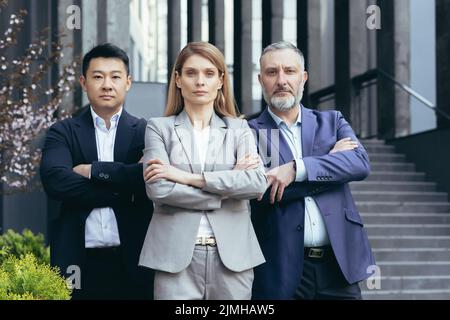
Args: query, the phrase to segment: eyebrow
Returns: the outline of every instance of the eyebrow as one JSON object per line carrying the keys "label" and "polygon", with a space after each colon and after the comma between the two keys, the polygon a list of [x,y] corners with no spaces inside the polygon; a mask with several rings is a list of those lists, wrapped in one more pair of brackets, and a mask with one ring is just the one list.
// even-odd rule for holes
{"label": "eyebrow", "polygon": [[100,70],[92,70],[92,73],[103,73],[101,74],[106,73],[123,73],[123,71],[119,70],[106,71]]}
{"label": "eyebrow", "polygon": [[[214,67],[210,67],[212,68],[205,68],[202,70],[209,71],[215,71],[218,69]],[[184,69],[189,70],[196,70],[194,71],[201,70],[194,67],[184,67]]]}

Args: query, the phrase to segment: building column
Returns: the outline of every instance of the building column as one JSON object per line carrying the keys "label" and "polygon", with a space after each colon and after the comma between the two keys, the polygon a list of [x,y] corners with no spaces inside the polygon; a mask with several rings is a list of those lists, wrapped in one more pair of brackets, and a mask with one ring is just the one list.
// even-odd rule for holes
{"label": "building column", "polygon": [[[307,66],[309,61],[308,48],[309,35],[308,28],[308,0],[298,0],[297,3],[297,46],[302,52],[304,56],[305,60],[305,69],[308,70]],[[309,99],[309,81],[305,84],[304,93],[302,100],[302,103],[307,106],[311,105],[310,104]]]}
{"label": "building column", "polygon": [[283,38],[283,0],[262,0],[262,29],[263,33],[262,38],[262,43],[263,49],[270,44],[274,42],[281,41]]}
{"label": "building column", "polygon": [[[449,59],[450,45],[450,0],[436,0],[436,75],[437,79],[436,84],[437,94],[436,92],[437,103],[437,107],[450,116],[450,63]],[[450,127],[450,121],[438,115],[437,116],[437,124],[438,128],[446,128]]]}
{"label": "building column", "polygon": [[167,18],[167,28],[168,32],[167,41],[167,68],[168,70],[167,75],[169,84],[173,66],[175,62],[176,57],[181,49],[181,0],[167,0],[168,7],[167,10],[168,17]]}
{"label": "building column", "polygon": [[252,77],[253,73],[252,62],[252,1],[246,1],[234,0],[234,55],[233,78],[233,84],[236,102],[241,113],[250,114],[252,113]]}
{"label": "building column", "polygon": [[[394,2],[390,0],[378,0],[378,4],[380,8],[381,16],[381,29],[377,30],[377,68],[382,70],[390,75],[395,76],[395,57],[394,14]],[[377,95],[378,101],[377,114],[378,122],[377,126],[378,130],[378,136],[381,140],[395,137],[395,127],[396,123],[395,108],[395,88],[393,83],[381,76],[378,77]]]}
{"label": "building column", "polygon": [[[394,33],[394,43],[395,53],[394,57],[395,73],[395,79],[401,83],[410,86],[410,54],[411,50],[410,35],[410,0],[397,0],[392,2],[394,3]],[[395,85],[395,135],[396,137],[409,135],[410,131],[410,95],[402,89]]]}
{"label": "building column", "polygon": [[213,44],[223,53],[225,53],[225,29],[224,31],[225,23],[224,15],[225,9],[224,4],[224,0],[209,0],[208,3],[209,37],[209,42]]}
{"label": "building column", "polygon": [[350,119],[351,102],[352,92],[350,73],[350,9],[349,0],[335,0],[334,15],[335,60],[335,103],[337,110],[341,111],[344,117],[348,120]]}
{"label": "building column", "polygon": [[187,7],[188,15],[187,24],[188,30],[187,35],[187,42],[201,41],[202,19],[202,0],[187,0]]}

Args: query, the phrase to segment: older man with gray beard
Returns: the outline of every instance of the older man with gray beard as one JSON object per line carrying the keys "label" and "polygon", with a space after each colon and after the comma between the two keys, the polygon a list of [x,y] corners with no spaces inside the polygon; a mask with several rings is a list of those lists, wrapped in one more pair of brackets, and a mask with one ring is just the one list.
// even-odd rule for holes
{"label": "older man with gray beard", "polygon": [[252,203],[252,218],[259,241],[267,262],[256,268],[253,289],[253,299],[361,299],[358,282],[369,277],[368,270],[375,264],[365,229],[350,192],[348,182],[367,178],[370,169],[368,156],[348,123],[338,111],[320,111],[308,109],[300,104],[308,76],[303,55],[299,49],[287,42],[280,42],[269,45],[263,52],[260,59],[261,72],[258,77],[268,107],[256,118],[248,122],[255,131],[260,155],[265,163],[269,187],[266,193]]}

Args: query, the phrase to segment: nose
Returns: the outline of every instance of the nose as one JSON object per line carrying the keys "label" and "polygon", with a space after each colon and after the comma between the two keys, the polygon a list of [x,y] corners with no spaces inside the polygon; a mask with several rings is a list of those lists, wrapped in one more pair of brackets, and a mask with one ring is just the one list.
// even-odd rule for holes
{"label": "nose", "polygon": [[286,76],[283,70],[280,70],[278,74],[277,82],[278,86],[283,87],[287,84],[286,77]]}
{"label": "nose", "polygon": [[205,80],[204,82],[205,78],[203,74],[201,73],[200,72],[197,78],[197,86],[204,86],[205,82]]}
{"label": "nose", "polygon": [[106,91],[108,91],[112,89],[112,81],[110,77],[105,77],[102,85],[102,89]]}

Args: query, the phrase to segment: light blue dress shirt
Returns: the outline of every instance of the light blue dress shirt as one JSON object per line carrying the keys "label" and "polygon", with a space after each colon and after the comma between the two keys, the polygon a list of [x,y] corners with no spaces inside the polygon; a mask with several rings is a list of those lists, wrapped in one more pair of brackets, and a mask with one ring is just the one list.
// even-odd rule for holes
{"label": "light blue dress shirt", "polygon": [[[316,202],[312,197],[305,197],[305,211],[304,234],[304,247],[313,247],[326,245],[330,243],[324,219]],[[297,119],[290,127],[280,118],[276,115],[268,108],[269,113],[277,125],[278,128],[288,144],[295,160],[297,169],[296,174],[296,181],[301,182],[307,180],[307,173],[302,157],[301,122],[301,109],[297,106],[299,110]]]}

